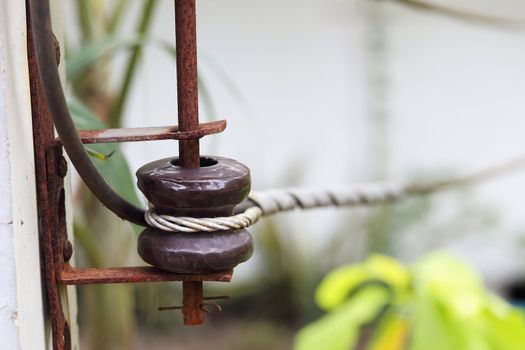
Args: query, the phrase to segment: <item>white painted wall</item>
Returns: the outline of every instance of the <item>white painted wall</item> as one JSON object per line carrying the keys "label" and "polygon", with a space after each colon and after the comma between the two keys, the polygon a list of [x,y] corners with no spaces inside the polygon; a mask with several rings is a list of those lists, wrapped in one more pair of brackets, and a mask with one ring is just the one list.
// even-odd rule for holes
{"label": "white painted wall", "polygon": [[0,5],[0,344],[3,349],[46,349],[46,344],[38,242],[38,230],[36,204],[31,116],[26,49],[26,35],[25,6],[23,1],[2,1]]}

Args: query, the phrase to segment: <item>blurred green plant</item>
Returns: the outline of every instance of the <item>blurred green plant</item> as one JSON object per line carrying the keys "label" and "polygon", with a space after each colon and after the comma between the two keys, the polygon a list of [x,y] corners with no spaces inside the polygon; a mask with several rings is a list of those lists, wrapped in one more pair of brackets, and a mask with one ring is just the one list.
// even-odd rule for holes
{"label": "blurred green plant", "polygon": [[316,292],[316,302],[327,314],[303,329],[296,335],[295,350],[315,350],[319,349],[336,350],[361,349],[382,350],[437,350],[450,349],[473,350],[521,350],[525,343],[525,318],[522,313],[485,289],[478,275],[468,266],[457,258],[441,252],[428,255],[410,267],[386,256],[373,255],[364,262],[336,269],[323,280]]}

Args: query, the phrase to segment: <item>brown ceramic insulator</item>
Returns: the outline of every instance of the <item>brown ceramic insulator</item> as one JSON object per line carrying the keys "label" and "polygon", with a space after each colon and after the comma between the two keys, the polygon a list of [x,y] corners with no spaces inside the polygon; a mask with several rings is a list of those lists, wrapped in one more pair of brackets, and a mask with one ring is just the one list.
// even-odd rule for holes
{"label": "brown ceramic insulator", "polygon": [[158,214],[167,214],[177,216],[210,217],[217,216],[228,216],[232,214],[234,207],[246,199],[250,191],[250,171],[246,166],[234,160],[226,158],[201,156],[201,167],[195,169],[178,166],[179,158],[166,158],[145,165],[137,171],[138,187],[155,207]]}
{"label": "brown ceramic insulator", "polygon": [[[179,216],[206,217],[228,216],[233,214],[234,208],[248,196],[250,189],[250,173],[248,168],[240,163],[231,159],[219,157],[201,157],[201,167],[195,169],[179,167],[178,158],[167,158],[143,166],[137,172],[138,186],[155,208],[158,213]],[[253,252],[253,241],[247,230],[234,230],[211,233],[206,232],[192,233],[168,233],[155,228],[148,228],[141,235],[138,242],[138,251],[143,260],[152,265],[161,269],[177,273],[206,274],[231,269],[250,258]]]}
{"label": "brown ceramic insulator", "polygon": [[231,269],[250,258],[253,252],[253,244],[251,235],[245,230],[225,231],[213,233],[169,233],[153,228],[147,228],[140,236],[138,242],[138,253],[144,261],[158,268],[175,273],[188,274],[208,274]]}

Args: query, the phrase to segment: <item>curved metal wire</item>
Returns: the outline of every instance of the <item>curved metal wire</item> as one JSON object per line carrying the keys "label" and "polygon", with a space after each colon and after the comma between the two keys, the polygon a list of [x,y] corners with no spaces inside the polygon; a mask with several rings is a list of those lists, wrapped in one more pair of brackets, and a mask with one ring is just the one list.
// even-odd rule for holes
{"label": "curved metal wire", "polygon": [[49,0],[29,0],[29,10],[37,62],[47,105],[62,143],[72,163],[82,179],[95,196],[110,210],[123,219],[142,226],[148,226],[144,218],[145,212],[124,199],[113,190],[95,167],[86,151],[79,137],[68,109],[59,76],[53,43],[53,35],[51,26]]}

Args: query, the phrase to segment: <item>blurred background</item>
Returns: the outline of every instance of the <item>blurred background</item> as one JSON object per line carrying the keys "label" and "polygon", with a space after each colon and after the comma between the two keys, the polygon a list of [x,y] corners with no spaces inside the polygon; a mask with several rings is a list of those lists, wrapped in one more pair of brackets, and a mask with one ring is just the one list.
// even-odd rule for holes
{"label": "blurred background", "polygon": [[[201,0],[197,2],[201,121],[228,119],[226,132],[202,140],[202,153],[231,157],[251,167],[253,190],[290,186],[322,187],[383,180],[416,181],[439,179],[483,169],[523,154],[525,67],[525,3],[518,0],[434,0],[427,2],[384,0],[293,0],[281,1]],[[209,317],[204,327],[183,328],[179,312],[159,312],[156,307],[180,304],[180,285],[172,284],[79,287],[80,329],[83,349],[290,349],[297,330],[323,315],[314,300],[314,289],[328,272],[336,267],[361,261],[373,253],[387,254],[408,265],[435,250],[450,251],[477,270],[490,290],[507,298],[525,278],[525,220],[522,195],[525,172],[515,172],[478,185],[373,208],[317,210],[284,214],[265,220],[251,229],[256,242],[254,258],[236,269],[232,284],[205,284],[205,294],[231,294],[222,314]],[[176,77],[174,54],[174,12],[172,0],[78,0],[66,2],[66,72],[69,85],[70,104],[79,128],[156,126],[177,124]],[[108,214],[78,181],[74,182],[76,257],[78,266],[118,266],[142,264],[136,253],[137,230]],[[134,187],[136,169],[148,162],[177,154],[177,143],[165,141],[90,148],[98,167],[121,193],[132,201],[145,203]]]}

